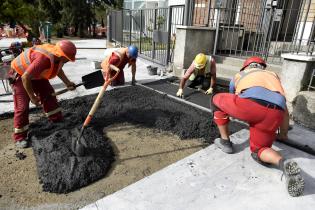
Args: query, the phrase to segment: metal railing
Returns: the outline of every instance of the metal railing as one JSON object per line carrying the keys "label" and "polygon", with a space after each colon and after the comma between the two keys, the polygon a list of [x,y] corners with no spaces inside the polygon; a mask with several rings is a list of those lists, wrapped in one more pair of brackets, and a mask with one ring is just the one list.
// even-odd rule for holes
{"label": "metal railing", "polygon": [[111,24],[113,33],[112,34],[112,39],[117,42],[122,46],[126,46],[133,44],[139,47],[140,55],[155,62],[166,66],[168,63],[173,61],[176,32],[176,25],[183,25],[184,11],[184,5],[179,5],[166,8],[145,9],[114,11],[111,12]]}
{"label": "metal railing", "polygon": [[193,24],[198,26],[213,27],[219,26],[218,41],[215,47],[217,54],[230,56],[243,57],[258,55],[264,57],[268,62],[281,63],[281,53],[292,53],[309,55],[313,55],[314,51],[315,17],[315,0],[280,0],[276,1],[260,0],[226,0],[221,1],[221,5],[216,5],[215,1],[205,0],[195,0],[195,5],[193,19]]}

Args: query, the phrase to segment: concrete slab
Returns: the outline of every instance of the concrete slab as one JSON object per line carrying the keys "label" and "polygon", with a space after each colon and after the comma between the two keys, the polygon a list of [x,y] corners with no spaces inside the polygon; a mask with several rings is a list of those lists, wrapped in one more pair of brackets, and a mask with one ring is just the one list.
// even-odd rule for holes
{"label": "concrete slab", "polygon": [[291,158],[298,162],[302,169],[306,184],[305,195],[301,197],[293,198],[288,195],[285,189],[284,178],[281,182],[281,173],[278,169],[263,167],[250,158],[247,138],[248,140],[248,130],[242,130],[231,137],[233,143],[237,143],[236,148],[237,152],[231,155],[227,155],[212,145],[157,172],[119,191],[83,208],[84,210],[115,209],[135,209],[139,210],[144,209],[193,209],[218,209],[222,210],[227,209],[284,209],[288,210],[299,209],[313,209],[315,202],[315,170],[314,166],[315,162],[315,157],[283,145],[276,143],[275,148],[288,158]]}

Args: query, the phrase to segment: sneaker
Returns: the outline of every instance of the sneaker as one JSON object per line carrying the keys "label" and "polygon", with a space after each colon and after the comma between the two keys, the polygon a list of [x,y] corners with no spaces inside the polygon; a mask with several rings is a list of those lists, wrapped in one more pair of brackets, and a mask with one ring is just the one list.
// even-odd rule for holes
{"label": "sneaker", "polygon": [[301,170],[296,162],[293,161],[289,161],[284,164],[283,173],[286,179],[286,187],[290,196],[295,197],[297,197],[303,195],[304,189],[304,184],[305,186],[304,180],[300,173]]}
{"label": "sneaker", "polygon": [[230,154],[234,153],[233,152],[233,148],[232,143],[230,140],[226,140],[219,138],[218,138],[214,140],[215,145],[220,148],[223,152]]}
{"label": "sneaker", "polygon": [[25,140],[21,140],[23,141],[17,141],[15,144],[16,147],[19,148],[27,148],[28,144],[29,143]]}

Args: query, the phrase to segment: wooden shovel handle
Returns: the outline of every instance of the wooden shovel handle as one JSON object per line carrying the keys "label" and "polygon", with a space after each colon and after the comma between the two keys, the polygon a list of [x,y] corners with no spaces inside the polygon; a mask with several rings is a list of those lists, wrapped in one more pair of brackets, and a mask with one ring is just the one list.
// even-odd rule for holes
{"label": "wooden shovel handle", "polygon": [[[69,91],[68,88],[64,88],[66,89],[63,89],[59,91],[55,92],[50,95],[55,96],[68,92]],[[84,84],[85,83],[78,83],[80,84],[76,84],[75,87],[78,87]]]}
{"label": "wooden shovel handle", "polygon": [[[96,99],[95,100],[93,105],[83,125],[83,127],[86,127],[90,122],[93,116],[98,108],[100,104],[104,94],[108,86],[114,79],[116,79],[120,71],[121,70],[114,66],[115,68],[116,74],[111,78],[104,83]],[[111,69],[113,65],[110,65]]]}

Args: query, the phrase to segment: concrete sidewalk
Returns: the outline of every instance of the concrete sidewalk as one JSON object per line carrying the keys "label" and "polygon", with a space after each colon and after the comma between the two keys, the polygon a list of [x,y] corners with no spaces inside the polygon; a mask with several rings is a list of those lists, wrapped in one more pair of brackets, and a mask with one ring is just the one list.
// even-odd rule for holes
{"label": "concrete sidewalk", "polygon": [[315,201],[315,157],[284,145],[276,143],[274,148],[280,151],[285,157],[294,159],[301,166],[306,185],[305,190],[305,195],[297,198],[290,197],[286,191],[284,178],[281,182],[281,173],[278,169],[263,167],[251,159],[247,140],[249,135],[247,130],[242,130],[230,137],[236,145],[236,153],[231,155],[226,154],[212,145],[161,170],[119,191],[83,208],[85,210],[95,210],[106,209],[121,210],[119,209],[138,210],[158,209],[177,210],[181,209],[190,210],[204,210],[216,209],[225,210],[235,209],[239,210],[250,209],[271,209],[275,210],[314,209]]}

